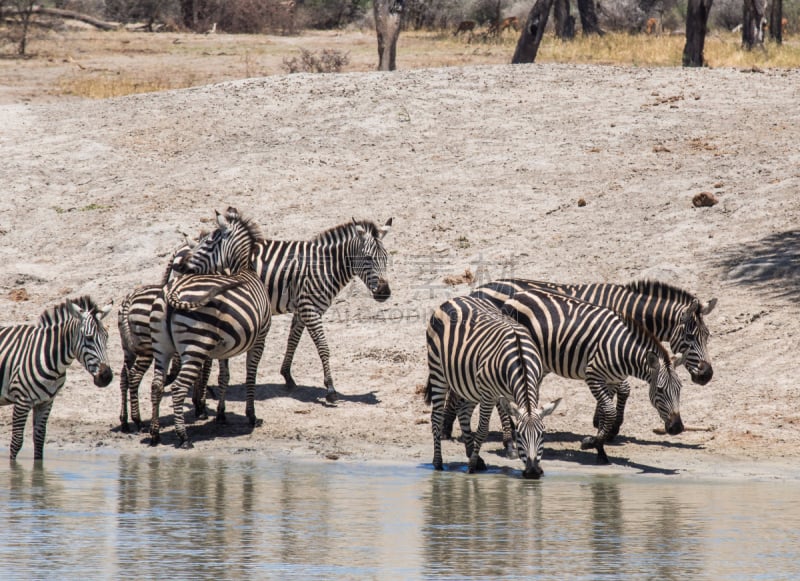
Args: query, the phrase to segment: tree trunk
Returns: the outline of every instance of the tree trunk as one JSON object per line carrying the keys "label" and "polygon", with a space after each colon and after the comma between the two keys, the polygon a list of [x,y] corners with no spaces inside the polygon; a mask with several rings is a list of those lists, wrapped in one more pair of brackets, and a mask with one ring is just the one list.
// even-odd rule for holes
{"label": "tree trunk", "polygon": [[575,17],[570,14],[570,5],[569,0],[554,0],[555,35],[562,40],[572,40],[575,36],[575,26],[576,22]]}
{"label": "tree trunk", "polygon": [[374,0],[373,5],[376,28],[379,59],[378,70],[383,71],[389,71],[396,70],[396,49],[401,27],[401,18],[403,7],[403,0]]}
{"label": "tree trunk", "polygon": [[744,0],[743,7],[742,47],[750,51],[756,45],[763,46],[764,32],[764,25],[766,21],[764,17],[765,8],[762,0]]}
{"label": "tree trunk", "polygon": [[687,8],[686,29],[686,40],[682,60],[683,67],[699,67],[704,66],[704,48],[705,36],[707,32],[707,21],[713,0],[689,0]]}
{"label": "tree trunk", "polygon": [[596,34],[600,36],[604,35],[604,31],[599,27],[595,4],[594,0],[577,0],[578,9],[581,22],[582,30],[582,35]]}
{"label": "tree trunk", "polygon": [[774,40],[777,44],[782,44],[783,23],[782,6],[782,0],[773,0],[770,9],[769,25],[770,33],[770,38]]}
{"label": "tree trunk", "polygon": [[554,0],[536,0],[536,1],[522,29],[511,64],[534,63],[547,22],[550,10]]}

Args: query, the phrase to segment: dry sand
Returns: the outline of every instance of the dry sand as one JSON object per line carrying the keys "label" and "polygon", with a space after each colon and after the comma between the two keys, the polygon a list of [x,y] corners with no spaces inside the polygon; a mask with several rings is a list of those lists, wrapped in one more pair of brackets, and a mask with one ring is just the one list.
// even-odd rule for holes
{"label": "dry sand", "polygon": [[[565,398],[547,424],[544,469],[708,476],[799,478],[800,415],[796,355],[799,328],[800,152],[800,72],[623,68],[607,66],[501,65],[376,73],[277,76],[125,98],[1,104],[0,303],[2,324],[32,322],[45,307],[84,293],[117,305],[134,286],[157,282],[181,231],[197,231],[229,204],[259,221],[268,238],[302,239],[353,217],[395,221],[386,243],[391,255],[391,300],[378,304],[358,281],[346,289],[324,319],[339,404],[325,404],[320,362],[307,334],[301,343],[293,371],[300,388],[287,395],[279,373],[290,317],[275,317],[259,374],[257,412],[265,424],[251,431],[244,416],[243,357],[233,361],[227,427],[188,418],[194,451],[175,451],[171,422],[167,420],[161,447],[149,448],[146,434],[126,435],[118,431],[120,350],[115,314],[109,318],[110,357],[117,376],[111,386],[99,390],[76,362],[53,409],[44,457],[59,450],[114,450],[152,454],[285,454],[355,461],[431,462],[430,414],[419,393],[426,376],[424,337],[428,313],[446,298],[470,291],[467,284],[448,286],[441,279],[470,269],[479,283],[508,274],[562,282],[623,282],[647,276],[678,285],[706,300],[716,296],[720,303],[708,319],[715,376],[707,386],[693,385],[683,370],[682,414],[685,424],[706,429],[669,437],[653,433],[660,423],[641,382],[635,382],[619,445],[608,446],[611,467],[595,467],[593,453],[579,451],[579,438],[590,433],[593,402],[586,384],[548,376],[542,386],[542,399]],[[488,464],[517,465],[501,456],[496,432],[483,451]],[[0,409],[0,438],[10,442],[11,408]],[[694,208],[692,197],[709,191],[720,200],[714,207]],[[445,461],[464,462],[462,447],[452,442],[445,447]],[[149,420],[149,373],[142,387],[143,415]],[[32,430],[29,422],[21,462],[32,457]],[[23,288],[29,300],[13,300]]]}

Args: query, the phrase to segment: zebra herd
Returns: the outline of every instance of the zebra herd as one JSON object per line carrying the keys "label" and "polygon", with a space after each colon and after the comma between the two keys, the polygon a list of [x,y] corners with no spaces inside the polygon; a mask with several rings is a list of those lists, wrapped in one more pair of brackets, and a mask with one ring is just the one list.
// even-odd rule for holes
{"label": "zebra herd", "polygon": [[[597,433],[582,440],[581,448],[596,448],[598,462],[609,462],[603,446],[620,432],[630,388],[626,377],[633,376],[648,382],[650,399],[669,434],[681,433],[680,398],[681,383],[674,367],[684,363],[695,383],[708,383],[713,373],[707,352],[708,330],[702,317],[714,308],[716,300],[703,303],[686,291],[660,282],[642,281],[626,284],[561,285],[520,279],[490,282],[437,307],[427,326],[428,377],[424,397],[430,405],[435,468],[442,469],[441,439],[450,436],[456,416],[463,434],[470,472],[486,469],[480,454],[494,407],[500,412],[507,453],[523,460],[523,477],[540,477],[545,417],[554,411],[560,400],[539,406],[539,386],[547,372],[586,381],[597,403],[594,421]],[[180,447],[191,447],[184,420],[184,402],[191,389],[196,415],[205,418],[205,393],[212,359],[220,363],[216,421],[224,423],[229,358],[246,352],[246,415],[251,426],[258,425],[254,404],[256,374],[273,315],[293,313],[281,374],[290,390],[296,386],[291,374],[292,359],[304,329],[308,329],[322,363],[327,401],[337,401],[329,360],[329,351],[321,320],[337,295],[354,278],[360,278],[378,302],[387,300],[391,293],[387,278],[387,254],[382,241],[393,225],[353,220],[326,230],[308,241],[265,240],[257,224],[232,207],[217,216],[216,230],[188,240],[172,255],[161,283],[136,288],[121,303],[118,322],[124,360],[120,376],[122,431],[128,431],[128,401],[136,431],[142,428],[138,391],[143,376],[152,364],[150,445],[160,443],[160,406],[165,382],[170,382],[175,429]],[[34,409],[35,459],[42,459],[46,422],[56,393],[63,386],[67,367],[76,357],[102,387],[113,380],[106,353],[108,334],[102,322],[112,305],[101,308],[85,296],[46,310],[35,325],[0,326],[0,405],[14,404],[11,458],[18,456],[27,415]],[[477,432],[471,432],[470,421],[474,408],[480,406]],[[661,344],[668,341],[674,358]]]}

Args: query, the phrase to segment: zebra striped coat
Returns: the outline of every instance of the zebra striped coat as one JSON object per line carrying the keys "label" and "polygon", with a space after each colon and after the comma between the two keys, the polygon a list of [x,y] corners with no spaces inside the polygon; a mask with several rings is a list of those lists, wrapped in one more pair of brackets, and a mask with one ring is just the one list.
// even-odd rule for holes
{"label": "zebra striped coat", "polygon": [[[525,328],[502,315],[490,301],[471,297],[458,297],[443,303],[431,316],[427,330],[428,365],[429,373],[425,394],[426,403],[432,404],[431,422],[434,444],[434,466],[438,471],[443,468],[441,449],[441,429],[445,399],[456,395],[469,403],[461,408],[460,418],[462,422],[470,472],[485,469],[485,464],[478,454],[488,434],[490,414],[494,406],[501,401],[510,403],[517,416],[517,450],[525,466],[523,474],[526,478],[540,478],[542,471],[539,465],[543,449],[543,418],[554,410],[559,399],[543,408],[538,407],[538,388],[542,373],[541,354]],[[470,417],[476,404],[480,404],[479,427],[473,438],[469,427]]]}
{"label": "zebra striped coat", "polygon": [[[128,401],[130,400],[131,418],[138,433],[142,426],[139,399],[139,387],[143,378],[153,361],[153,352],[150,331],[150,316],[154,302],[165,286],[176,276],[174,266],[181,263],[190,250],[189,246],[185,244],[173,251],[160,285],[148,285],[138,287],[122,299],[118,313],[118,327],[123,355],[123,364],[120,374],[121,407],[120,412],[120,428],[123,433],[129,433],[128,416]],[[208,360],[204,365],[199,384],[195,386],[194,393],[195,412],[198,418],[206,419],[205,404],[205,391],[212,361]],[[164,383],[169,384],[175,379],[180,362],[176,355],[171,365]],[[226,360],[221,360],[219,383],[226,385],[229,374]],[[208,234],[201,233],[200,241]]]}
{"label": "zebra striped coat", "polygon": [[684,431],[679,409],[681,383],[668,353],[654,335],[643,326],[632,320],[624,320],[612,310],[558,294],[541,291],[527,290],[516,294],[504,303],[501,312],[526,328],[540,351],[544,370],[566,378],[583,379],[588,385],[597,402],[600,413],[597,436],[585,438],[581,447],[598,449],[598,462],[608,463],[604,445],[617,417],[612,398],[613,389],[631,375],[649,383],[649,399],[665,425],[666,432],[672,436]]}
{"label": "zebra striped coat", "polygon": [[392,293],[386,276],[388,256],[383,244],[383,239],[392,227],[391,217],[382,228],[367,220],[349,222],[330,228],[308,241],[265,240],[256,244],[253,266],[266,288],[273,314],[294,313],[281,372],[289,390],[297,387],[291,373],[292,361],[304,329],[308,329],[322,363],[327,401],[334,402],[337,397],[329,364],[330,352],[322,324],[322,317],[336,297],[353,278],[359,277],[372,294],[375,301],[386,301]]}
{"label": "zebra striped coat", "polygon": [[[707,345],[710,333],[702,317],[712,311],[718,301],[714,298],[704,304],[689,292],[674,286],[656,281],[636,281],[623,285],[602,283],[580,284],[562,284],[524,279],[499,279],[476,288],[471,295],[493,301],[499,309],[515,293],[530,290],[539,290],[558,293],[612,309],[624,317],[639,322],[660,341],[669,341],[673,353],[682,355],[684,365],[690,373],[693,382],[704,385],[712,378],[713,370],[708,353]],[[616,423],[612,428],[609,440],[618,434],[624,419],[624,413],[631,386],[625,381],[618,386]],[[456,413],[454,400],[446,412],[443,430],[446,437],[450,437]],[[504,429],[504,444],[510,449],[512,427],[509,418],[500,411]],[[595,415],[595,427],[599,419],[599,409]]]}
{"label": "zebra striped coat", "polygon": [[107,351],[108,333],[101,321],[111,311],[111,304],[100,309],[90,297],[84,296],[77,299],[71,299],[44,311],[35,325],[17,325],[0,327],[0,405],[14,405],[10,454],[12,461],[16,458],[23,443],[24,428],[29,412],[34,409],[34,459],[42,459],[47,422],[55,396],[65,383],[67,369],[74,359],[78,359],[82,365],[93,377],[96,386],[105,387],[112,381],[113,374],[108,364]]}
{"label": "zebra striped coat", "polygon": [[[181,447],[191,447],[185,428],[183,404],[189,388],[196,384],[205,361],[212,359],[225,359],[247,352],[246,375],[246,414],[251,425],[257,424],[254,404],[256,374],[271,321],[269,304],[264,285],[251,267],[251,258],[254,245],[260,238],[260,230],[255,223],[240,216],[235,208],[229,208],[224,216],[217,214],[219,227],[200,244],[193,248],[177,270],[183,275],[170,283],[153,303],[150,324],[155,362],[155,370],[152,390],[153,414],[150,427],[151,445],[159,444],[159,406],[163,391],[164,373],[174,352],[180,356],[180,369],[172,387],[172,399],[176,434]],[[216,421],[225,423],[225,393],[221,385]],[[204,272],[228,272],[232,274],[201,274]]]}

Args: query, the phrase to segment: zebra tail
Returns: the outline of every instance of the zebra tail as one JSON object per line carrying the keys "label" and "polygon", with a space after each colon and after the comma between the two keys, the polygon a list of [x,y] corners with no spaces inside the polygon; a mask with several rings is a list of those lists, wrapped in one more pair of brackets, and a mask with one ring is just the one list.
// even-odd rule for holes
{"label": "zebra tail", "polygon": [[231,289],[242,285],[242,281],[236,280],[222,284],[210,290],[203,296],[196,300],[189,301],[181,300],[178,292],[174,291],[167,293],[166,298],[169,306],[177,310],[191,311],[199,309],[205,306],[217,296]]}
{"label": "zebra tail", "polygon": [[424,391],[424,400],[427,405],[432,405],[432,393],[433,391],[429,375],[427,381]]}
{"label": "zebra tail", "polygon": [[133,353],[137,352],[140,344],[139,340],[134,333],[133,334],[130,327],[129,312],[131,302],[127,296],[121,303],[118,318],[118,324],[123,350]]}
{"label": "zebra tail", "polygon": [[[524,383],[526,396],[528,392],[527,387],[532,378],[531,370],[528,367],[528,362],[524,355],[522,345],[519,334],[521,332],[526,332],[515,328],[514,333],[517,351],[521,361],[523,377],[523,381]],[[538,402],[531,402],[530,398],[526,397],[526,412],[531,415]]]}

